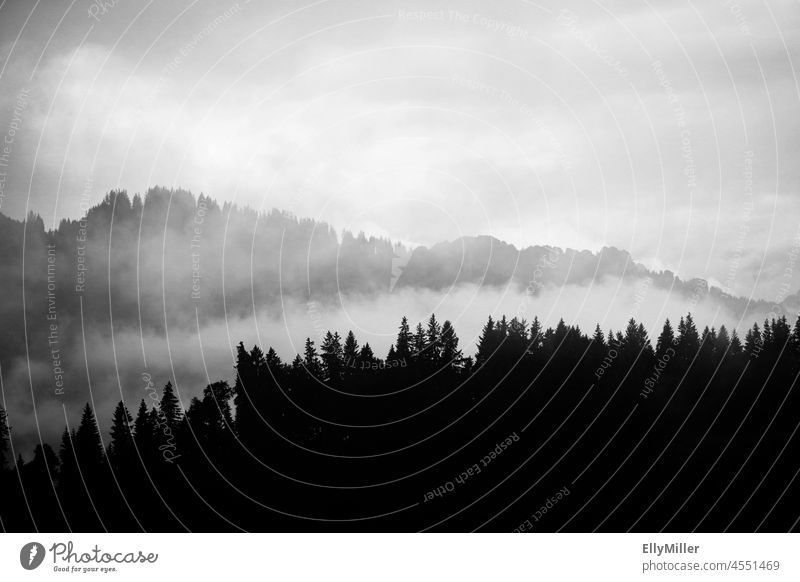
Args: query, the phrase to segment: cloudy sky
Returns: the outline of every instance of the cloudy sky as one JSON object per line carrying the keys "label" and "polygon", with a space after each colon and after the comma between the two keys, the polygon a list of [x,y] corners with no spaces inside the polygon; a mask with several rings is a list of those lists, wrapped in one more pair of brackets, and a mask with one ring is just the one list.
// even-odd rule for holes
{"label": "cloudy sky", "polygon": [[56,2],[0,0],[0,211],[16,217],[35,210],[51,226],[64,217],[78,217],[85,201],[97,202],[112,187],[140,193],[152,185],[177,186],[262,209],[277,207],[330,222],[336,227],[384,235],[413,244],[430,244],[464,235],[489,234],[518,245],[541,244],[596,250],[608,245],[626,249],[647,266],[705,278],[736,293],[774,300],[787,269],[795,269],[800,229],[800,80],[800,6],[796,1],[562,2],[511,0],[472,2],[344,0],[250,2],[87,0]]}

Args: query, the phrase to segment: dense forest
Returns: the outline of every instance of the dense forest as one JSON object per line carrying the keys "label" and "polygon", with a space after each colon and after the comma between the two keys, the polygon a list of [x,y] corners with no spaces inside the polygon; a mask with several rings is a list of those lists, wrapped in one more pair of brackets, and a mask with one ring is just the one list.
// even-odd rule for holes
{"label": "dense forest", "polygon": [[[587,286],[609,278],[634,282],[649,278],[654,286],[696,303],[706,299],[738,316],[772,311],[777,315],[793,313],[794,295],[790,307],[727,295],[702,279],[682,280],[669,271],[649,271],[626,252],[609,246],[596,253],[541,246],[518,248],[488,236],[472,237],[411,249],[387,239],[348,231],[336,232],[329,224],[274,209],[262,212],[227,202],[221,205],[209,197],[182,190],[157,187],[131,197],[124,191],[111,191],[79,220],[64,219],[49,229],[41,217],[32,213],[23,221],[0,215],[0,317],[0,360],[7,368],[16,356],[47,361],[50,315],[55,315],[63,343],[79,343],[82,328],[110,333],[113,329],[133,328],[163,334],[165,329],[194,328],[197,313],[203,321],[221,321],[237,316],[251,317],[253,310],[278,310],[286,298],[339,305],[345,296],[375,297],[396,289],[448,290],[462,284],[537,291],[542,287]],[[27,347],[18,340],[23,334],[29,338]],[[81,373],[65,367],[67,374]]]}
{"label": "dense forest", "polygon": [[674,326],[667,320],[655,343],[633,318],[624,330],[603,332],[599,326],[590,335],[561,321],[555,328],[543,329],[538,320],[488,319],[473,358],[462,353],[454,326],[433,317],[414,327],[403,317],[395,341],[383,359],[352,334],[327,333],[319,346],[309,339],[303,353],[284,363],[273,350],[239,344],[232,381],[210,381],[199,397],[183,402],[179,387],[145,377],[148,388],[140,402],[119,402],[109,424],[99,421],[88,402],[78,426],[65,428],[59,446],[41,443],[28,463],[13,448],[13,429],[3,419],[0,446],[3,467],[0,517],[4,531],[782,531],[797,530],[800,458],[796,433],[800,416],[800,397],[795,387],[800,367],[800,318],[793,326],[783,316],[752,327],[743,339],[723,328],[698,330],[690,314]]}

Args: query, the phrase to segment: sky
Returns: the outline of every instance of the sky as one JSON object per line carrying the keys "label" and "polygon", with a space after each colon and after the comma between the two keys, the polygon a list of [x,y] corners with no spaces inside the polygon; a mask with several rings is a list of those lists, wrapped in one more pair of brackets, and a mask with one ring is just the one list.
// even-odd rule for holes
{"label": "sky", "polygon": [[0,0],[0,212],[19,218],[36,211],[52,227],[63,217],[75,218],[112,188],[142,193],[154,185],[181,188],[265,210],[275,207],[329,222],[336,228],[386,236],[415,246],[486,233],[519,246],[538,244],[593,250],[616,245],[652,269],[670,269],[684,277],[701,277],[735,294],[774,300],[785,280],[800,289],[800,274],[794,274],[800,243],[800,80],[800,7],[795,1],[609,1],[597,2],[328,0],[251,2],[86,0],[59,2]]}

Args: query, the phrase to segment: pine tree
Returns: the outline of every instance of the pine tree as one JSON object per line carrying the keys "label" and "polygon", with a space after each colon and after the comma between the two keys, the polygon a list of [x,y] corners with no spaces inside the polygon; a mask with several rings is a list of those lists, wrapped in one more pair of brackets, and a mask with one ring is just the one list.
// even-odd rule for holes
{"label": "pine tree", "polygon": [[791,336],[790,340],[793,352],[796,358],[800,358],[800,315],[794,325]]}
{"label": "pine tree", "polygon": [[356,368],[359,357],[359,346],[352,330],[350,330],[345,340],[343,348],[343,357],[345,369],[346,371],[350,369]]}
{"label": "pine tree", "polygon": [[528,352],[532,354],[536,353],[541,348],[542,342],[542,326],[537,316],[535,316],[531,325],[529,340]]}
{"label": "pine tree", "polygon": [[315,378],[320,378],[322,375],[322,370],[320,360],[313,341],[307,338],[305,344],[303,361],[305,368],[310,375]]}
{"label": "pine tree", "polygon": [[442,356],[441,355],[442,350],[441,339],[442,328],[436,319],[435,315],[431,314],[428,323],[426,333],[426,348],[425,359],[433,366],[438,366]]}
{"label": "pine tree", "polygon": [[193,410],[190,420],[195,434],[203,439],[204,447],[222,453],[233,444],[234,424],[230,401],[234,392],[226,381],[219,381],[209,385],[204,389],[202,400],[195,398],[192,406]]}
{"label": "pine tree", "polygon": [[254,388],[250,396],[257,394],[261,385],[270,374],[268,367],[267,360],[265,355],[259,346],[254,345],[250,352],[250,365],[254,375],[254,380],[253,382]]}
{"label": "pine tree", "polygon": [[783,350],[785,345],[791,341],[791,330],[788,324],[785,316],[780,316],[780,317],[772,321],[772,341],[776,350],[779,352]]}
{"label": "pine tree", "polygon": [[[259,421],[256,409],[256,397],[260,388],[259,384],[258,365],[265,366],[263,355],[255,345],[249,354],[241,341],[237,348],[236,379],[234,387],[234,404],[236,412],[235,421],[236,430],[247,447],[252,448],[257,438]],[[254,356],[261,359],[253,360]]]}
{"label": "pine tree", "polygon": [[503,315],[497,325],[497,338],[500,345],[507,338],[508,334],[508,323],[505,315]]}
{"label": "pine tree", "polygon": [[462,358],[462,352],[458,348],[459,339],[456,334],[454,328],[449,320],[446,320],[442,326],[441,331],[441,361],[443,365],[456,367],[460,366]]}
{"label": "pine tree", "polygon": [[605,337],[598,323],[593,335],[592,340],[597,346],[605,347]]}
{"label": "pine tree", "polygon": [[338,332],[332,333],[328,331],[321,345],[321,357],[324,375],[327,381],[333,384],[338,384],[341,378],[343,363],[343,350],[341,344],[341,339]]}
{"label": "pine tree", "polygon": [[746,332],[744,350],[750,358],[757,358],[763,349],[763,343],[761,331],[757,323],[755,323],[751,329]]}
{"label": "pine tree", "polygon": [[769,320],[765,318],[763,328],[761,336],[762,338],[762,349],[771,349],[773,346],[773,342],[772,327]]}
{"label": "pine tree", "polygon": [[591,340],[590,352],[592,360],[596,362],[601,359],[606,355],[607,349],[605,342],[605,336],[598,323]]}
{"label": "pine tree", "polygon": [[175,394],[172,384],[168,381],[163,390],[162,397],[159,404],[159,411],[166,424],[174,431],[177,427],[180,421],[182,414],[180,403]]}
{"label": "pine tree", "polygon": [[395,353],[396,351],[395,359],[411,358],[411,342],[412,340],[408,321],[407,317],[403,316],[401,322],[395,344]]}
{"label": "pine tree", "polygon": [[712,364],[714,351],[714,346],[716,342],[716,333],[714,329],[710,329],[706,325],[701,336],[698,359],[701,365],[707,368]]}
{"label": "pine tree", "polygon": [[427,346],[426,335],[423,327],[421,323],[417,323],[416,330],[412,340],[413,348],[413,355],[415,359],[420,360],[424,359],[426,355],[424,352]]}
{"label": "pine tree", "polygon": [[632,360],[638,357],[642,351],[646,349],[649,344],[649,340],[647,336],[647,332],[642,324],[637,324],[634,318],[630,318],[627,325],[623,342],[622,341],[623,350],[627,357]]}
{"label": "pine tree", "polygon": [[734,330],[731,335],[730,346],[729,352],[732,356],[737,357],[743,353],[743,349],[741,341],[736,330]]}
{"label": "pine tree", "polygon": [[729,351],[731,340],[725,325],[721,325],[716,337],[714,345],[714,354],[715,358],[720,359]]}
{"label": "pine tree", "polygon": [[557,347],[561,345],[564,341],[568,335],[569,331],[562,317],[556,325],[552,339],[553,347]]}
{"label": "pine tree", "polygon": [[112,424],[110,432],[111,439],[109,444],[107,456],[113,467],[117,470],[121,468],[129,467],[131,462],[134,457],[133,428],[133,419],[122,401],[120,401],[114,411],[112,418]]}
{"label": "pine tree", "polygon": [[75,438],[73,444],[80,468],[84,474],[95,475],[99,472],[104,460],[104,451],[98,425],[93,410],[88,402],[83,410],[79,426],[75,434]]}
{"label": "pine tree", "polygon": [[150,417],[148,409],[144,399],[142,399],[139,406],[136,418],[134,422],[134,442],[138,451],[141,456],[146,457],[153,452],[154,436],[154,427],[150,422]]}
{"label": "pine tree", "polygon": [[681,318],[678,330],[679,332],[677,341],[678,345],[678,350],[680,358],[686,363],[691,362],[696,356],[700,346],[700,338],[690,312],[685,318]]}
{"label": "pine tree", "polygon": [[373,351],[368,342],[361,348],[359,355],[359,359],[364,362],[368,363],[372,363],[375,357]]}
{"label": "pine tree", "polygon": [[508,324],[508,350],[516,359],[527,350],[529,342],[528,337],[527,322],[523,319],[521,320],[514,316]]}
{"label": "pine tree", "polygon": [[37,444],[34,450],[34,456],[31,462],[28,466],[29,472],[34,482],[28,485],[34,489],[43,489],[43,485],[47,482],[48,486],[45,490],[50,489],[47,494],[51,493],[52,483],[58,472],[59,461],[57,456],[49,444],[45,443],[43,444]]}
{"label": "pine tree", "polygon": [[494,320],[490,315],[487,322],[484,326],[480,337],[478,341],[477,352],[475,357],[476,365],[481,366],[488,362],[495,352],[499,344],[498,336]]}

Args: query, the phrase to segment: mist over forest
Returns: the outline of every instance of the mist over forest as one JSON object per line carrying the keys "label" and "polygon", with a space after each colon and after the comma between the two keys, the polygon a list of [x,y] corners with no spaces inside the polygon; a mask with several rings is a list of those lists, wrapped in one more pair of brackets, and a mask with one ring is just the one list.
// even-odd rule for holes
{"label": "mist over forest", "polygon": [[231,376],[237,343],[274,348],[287,362],[302,351],[307,337],[319,344],[329,329],[344,334],[351,329],[383,358],[394,340],[400,316],[423,322],[433,313],[454,323],[466,354],[473,353],[486,315],[511,314],[528,321],[537,316],[545,326],[555,326],[561,318],[588,333],[598,323],[605,329],[621,329],[632,316],[656,334],[665,320],[692,312],[698,325],[744,331],[765,317],[794,316],[796,297],[790,294],[779,304],[733,297],[699,279],[683,281],[669,271],[651,272],[624,251],[608,247],[597,253],[539,245],[520,249],[488,236],[470,237],[412,249],[386,239],[334,230],[330,225],[276,210],[263,213],[181,190],[154,188],[142,196],[112,191],[80,220],[62,220],[55,230],[46,229],[42,218],[31,213],[24,222],[0,215],[0,290],[2,294],[0,344],[4,402],[18,447],[27,455],[33,443],[57,434],[91,400],[102,420],[120,399],[137,402],[143,395],[143,374],[148,374],[159,383],[173,382],[182,404],[199,394],[208,383]]}

